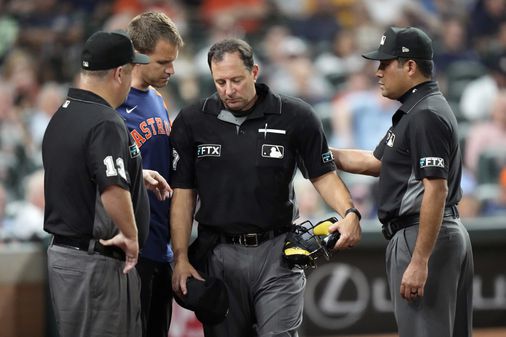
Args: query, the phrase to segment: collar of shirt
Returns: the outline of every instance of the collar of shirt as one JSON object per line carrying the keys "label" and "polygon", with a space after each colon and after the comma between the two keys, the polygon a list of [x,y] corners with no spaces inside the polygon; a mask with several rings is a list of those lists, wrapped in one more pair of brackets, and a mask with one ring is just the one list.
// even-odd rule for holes
{"label": "collar of shirt", "polygon": [[439,87],[435,81],[426,81],[415,86],[409,90],[402,96],[398,99],[402,104],[392,117],[392,121],[393,125],[397,124],[405,114],[409,113],[412,109],[421,99],[429,94],[439,92]]}
{"label": "collar of shirt", "polygon": [[[248,115],[247,119],[261,118],[266,114],[281,114],[281,99],[279,95],[273,93],[267,85],[263,84],[256,84],[255,87],[258,95],[260,96],[254,107],[249,115]],[[217,115],[224,109],[223,104],[219,98],[218,94],[214,92],[214,94],[206,99],[202,107],[202,111],[206,113]]]}
{"label": "collar of shirt", "polygon": [[90,91],[77,88],[70,88],[68,92],[68,97],[72,99],[91,102],[107,106],[112,108],[108,102],[104,99],[98,95]]}
{"label": "collar of shirt", "polygon": [[434,81],[428,81],[419,84],[410,89],[402,96],[398,99],[403,105],[398,109],[407,113],[424,97],[428,94],[438,92],[439,90],[437,83]]}

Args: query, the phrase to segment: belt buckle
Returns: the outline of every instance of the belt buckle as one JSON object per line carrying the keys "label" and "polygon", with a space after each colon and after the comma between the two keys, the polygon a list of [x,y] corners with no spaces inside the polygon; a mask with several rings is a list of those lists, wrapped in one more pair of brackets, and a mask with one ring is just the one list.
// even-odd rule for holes
{"label": "belt buckle", "polygon": [[[238,239],[239,244],[247,247],[250,246],[257,247],[259,243],[257,234],[253,233],[254,234],[244,234],[239,236],[239,241]],[[252,242],[253,240],[253,243],[249,243]]]}

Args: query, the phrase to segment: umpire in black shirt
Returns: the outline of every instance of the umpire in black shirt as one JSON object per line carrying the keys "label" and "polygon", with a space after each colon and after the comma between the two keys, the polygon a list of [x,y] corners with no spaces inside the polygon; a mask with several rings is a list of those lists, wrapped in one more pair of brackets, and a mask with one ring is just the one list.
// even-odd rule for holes
{"label": "umpire in black shirt", "polygon": [[[87,40],[82,53],[80,88],[71,88],[65,101],[52,118],[44,136],[42,150],[45,173],[45,211],[44,230],[55,235],[48,251],[49,282],[54,310],[60,337],[118,336],[131,337],[141,336],[140,306],[140,285],[135,266],[140,248],[147,237],[149,222],[149,206],[143,176],[140,153],[135,143],[130,137],[124,123],[114,109],[124,101],[130,89],[132,69],[135,63],[148,63],[150,58],[141,54],[135,54],[130,39],[122,33],[97,32]],[[158,175],[144,174],[148,187],[156,189]]]}
{"label": "umpire in black shirt", "polygon": [[172,181],[174,192],[171,209],[171,231],[175,262],[173,278],[173,290],[180,296],[187,293],[186,282],[188,277],[201,277],[188,260],[188,244],[196,192],[201,202],[195,218],[199,223],[198,244],[215,244],[206,251],[203,265],[210,276],[223,279],[227,287],[230,306],[229,314],[223,322],[216,325],[204,324],[205,335],[220,337],[255,336],[297,336],[297,328],[301,324],[305,278],[302,270],[289,268],[282,260],[282,251],[286,234],[297,215],[292,183],[297,165],[312,182],[329,206],[345,218],[333,227],[339,229],[342,238],[335,244],[337,249],[347,248],[356,244],[360,238],[359,213],[354,208],[348,191],[338,176],[319,121],[310,106],[301,100],[275,94],[265,85],[255,83],[260,69],[253,61],[253,51],[247,43],[238,39],[227,39],[213,45],[208,54],[208,60],[217,93],[198,103],[183,109],[174,122],[171,137],[174,151]]}
{"label": "umpire in black shirt", "polygon": [[386,254],[387,275],[400,337],[464,337],[472,335],[472,294],[473,260],[469,236],[458,216],[457,205],[461,198],[460,182],[462,171],[462,162],[458,139],[458,128],[455,116],[432,77],[432,44],[430,38],[421,30],[413,27],[403,28],[390,27],[382,36],[378,50],[362,55],[366,58],[381,61],[376,73],[383,96],[401,101],[402,105],[393,115],[392,125],[373,153],[365,151],[332,149],[337,167],[349,172],[379,176],[379,218],[383,226],[383,233],[389,241]]}

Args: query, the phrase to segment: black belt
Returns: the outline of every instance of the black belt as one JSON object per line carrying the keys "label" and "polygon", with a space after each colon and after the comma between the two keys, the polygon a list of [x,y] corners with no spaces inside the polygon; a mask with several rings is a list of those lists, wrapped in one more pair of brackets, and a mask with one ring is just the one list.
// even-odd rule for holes
{"label": "black belt", "polygon": [[113,258],[120,260],[125,261],[125,254],[123,250],[116,246],[105,246],[101,244],[98,240],[94,239],[83,239],[58,235],[54,235],[53,241],[53,245],[65,247],[87,252],[90,254],[96,253]]}
{"label": "black belt", "polygon": [[255,247],[260,245],[260,244],[286,232],[290,231],[291,226],[284,226],[276,229],[264,232],[256,233],[232,234],[220,233],[220,243],[229,243],[236,244],[248,247]]}
{"label": "black belt", "polygon": [[[418,225],[420,221],[419,218],[419,213],[414,215],[407,216],[403,216],[394,219],[390,221],[382,226],[382,232],[384,237],[389,240],[394,236],[396,232],[402,229],[416,225]],[[459,213],[456,205],[452,206],[445,207],[444,211],[443,218],[452,218],[454,219],[459,218]]]}

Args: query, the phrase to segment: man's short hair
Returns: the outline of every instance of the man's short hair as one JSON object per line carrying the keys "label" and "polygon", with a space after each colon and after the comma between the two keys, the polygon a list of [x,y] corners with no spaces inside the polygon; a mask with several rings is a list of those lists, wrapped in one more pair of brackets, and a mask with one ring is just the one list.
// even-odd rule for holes
{"label": "man's short hair", "polygon": [[165,39],[178,48],[180,48],[185,44],[174,22],[164,13],[155,11],[149,11],[138,15],[132,19],[128,26],[127,31],[131,39],[136,50],[142,53],[153,53],[157,43],[160,39]]}
{"label": "man's short hair", "polygon": [[400,58],[402,57],[398,58],[399,64],[401,66],[406,62],[409,60],[413,60],[417,65],[418,69],[423,76],[427,78],[432,78],[433,74],[434,64],[435,63],[431,60],[416,59],[408,58]]}
{"label": "man's short hair", "polygon": [[214,44],[210,49],[208,53],[208,64],[211,70],[211,62],[217,62],[222,61],[225,54],[230,53],[239,53],[241,59],[248,70],[252,69],[254,64],[253,51],[252,47],[248,43],[243,40],[235,38],[231,38],[229,39],[225,39]]}

